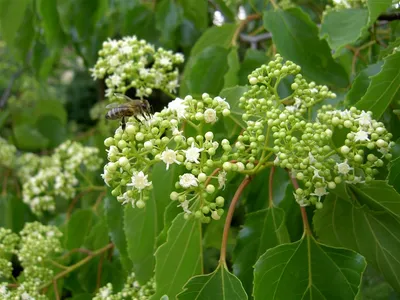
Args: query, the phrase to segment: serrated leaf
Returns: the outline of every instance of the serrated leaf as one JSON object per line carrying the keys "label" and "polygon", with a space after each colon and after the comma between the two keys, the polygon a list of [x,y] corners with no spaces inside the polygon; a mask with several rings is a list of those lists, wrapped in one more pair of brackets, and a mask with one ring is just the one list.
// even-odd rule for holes
{"label": "serrated leaf", "polygon": [[105,215],[111,239],[115,246],[118,250],[120,255],[120,260],[126,271],[131,271],[132,267],[132,263],[128,256],[127,247],[127,242],[124,230],[124,208],[109,192],[105,200]]}
{"label": "serrated leaf", "polygon": [[253,275],[253,267],[258,259],[265,251],[278,245],[291,242],[285,224],[285,214],[283,210],[279,208],[271,207],[247,215],[243,227],[239,232],[237,239],[237,244],[234,250],[234,257],[233,272],[241,280],[246,291],[249,295],[252,293]]}
{"label": "serrated leaf", "polygon": [[353,194],[362,205],[366,205],[372,210],[378,212],[385,212],[390,213],[400,218],[400,196],[393,187],[388,185],[385,181],[373,181],[365,185],[349,185],[349,189],[353,192]]}
{"label": "serrated leaf", "polygon": [[22,22],[28,5],[30,1],[28,0],[21,0],[17,1],[13,0],[4,0],[0,2],[0,23],[1,33],[2,37],[9,46],[13,45],[16,34]]}
{"label": "serrated leaf", "polygon": [[168,232],[167,238],[167,242],[158,248],[155,255],[156,259],[155,277],[156,285],[156,292],[151,299],[158,300],[161,296],[166,295],[172,299],[181,291],[185,283],[192,277],[202,273],[202,240],[201,225],[198,220],[185,220],[183,212],[174,219],[171,227]]}
{"label": "serrated leaf", "polygon": [[153,198],[146,202],[146,207],[142,209],[134,208],[130,205],[125,206],[124,221],[124,228],[127,244],[128,255],[133,264],[133,270],[139,282],[144,284],[152,277],[155,263],[154,255],[157,230],[157,225],[156,204]]}
{"label": "serrated leaf", "polygon": [[369,18],[368,25],[370,25],[374,22],[375,22],[379,15],[387,10],[392,4],[392,0],[378,0],[380,1],[374,0],[367,0],[367,4],[369,12]]}
{"label": "serrated leaf", "polygon": [[192,21],[199,30],[202,30],[206,28],[208,24],[208,4],[206,0],[178,0],[179,3],[182,7],[184,11],[184,15],[187,19]]}
{"label": "serrated leaf", "polygon": [[220,97],[224,98],[229,103],[230,107],[230,116],[224,119],[224,124],[225,128],[228,133],[228,138],[232,137],[239,133],[242,129],[246,127],[246,123],[242,119],[242,115],[244,112],[239,106],[239,101],[240,97],[242,97],[244,93],[248,91],[248,87],[244,86],[238,86],[234,87],[228,88],[223,89],[220,93]]}
{"label": "serrated leaf", "polygon": [[356,104],[357,108],[364,110],[372,111],[375,119],[379,119],[392,101],[393,101],[396,94],[400,88],[400,52],[397,52],[384,59],[384,63],[381,72],[371,78],[371,83],[365,95]]}
{"label": "serrated leaf", "polygon": [[370,84],[371,80],[370,78],[380,72],[383,62],[378,62],[378,63],[370,65],[359,73],[357,75],[353,83],[351,88],[347,94],[345,100],[347,105],[352,106],[356,104],[362,97],[366,92]]}
{"label": "serrated leaf", "polygon": [[316,211],[313,221],[315,230],[319,239],[324,243],[335,246],[345,247],[356,251],[362,255],[367,259],[368,263],[381,272],[388,282],[398,291],[400,291],[400,264],[399,260],[400,252],[400,219],[389,213],[377,213],[372,211],[365,207],[357,207],[355,203],[350,199],[340,197],[336,195],[330,194],[325,199],[323,208]]}
{"label": "serrated leaf", "polygon": [[333,10],[324,15],[321,25],[320,32],[320,38],[326,38],[331,48],[337,53],[345,46],[353,43],[362,36],[363,32],[367,29],[368,15],[368,11],[365,9],[342,9],[344,10],[337,11]]}
{"label": "serrated leaf", "polygon": [[176,46],[176,38],[177,30],[182,22],[182,17],[183,13],[181,8],[175,1],[164,0],[157,2],[156,11],[156,27],[161,33],[160,40],[166,47],[174,49]]}
{"label": "serrated leaf", "polygon": [[347,75],[343,67],[336,63],[333,59],[327,42],[318,38],[318,29],[315,23],[313,23],[308,15],[298,8],[291,8],[286,10],[264,11],[264,27],[272,33],[273,41],[278,51],[285,59],[290,60],[301,66],[303,74],[311,79],[324,84],[332,84],[341,87],[346,87],[348,83]]}
{"label": "serrated leaf", "polygon": [[85,241],[85,245],[88,249],[92,249],[94,250],[99,249],[105,246],[109,243],[108,230],[107,225],[105,220],[101,220],[95,224],[94,225],[91,229]]}
{"label": "serrated leaf", "polygon": [[397,158],[391,161],[389,168],[388,180],[389,184],[393,186],[397,191],[398,192],[400,192],[400,157],[397,157]]}
{"label": "serrated leaf", "polygon": [[194,299],[201,300],[213,299],[224,300],[242,300],[249,299],[239,279],[227,270],[226,266],[219,265],[217,269],[213,272],[211,274],[196,276],[190,279],[184,287],[185,290],[177,296],[178,299],[183,300],[190,300]]}
{"label": "serrated leaf", "polygon": [[268,250],[256,263],[254,273],[254,287],[253,294],[255,300],[282,299],[354,299],[358,292],[361,283],[362,273],[364,272],[366,265],[365,259],[359,254],[347,249],[329,247],[319,243],[311,235],[307,235],[299,241],[294,243],[281,245]]}
{"label": "serrated leaf", "polygon": [[238,83],[238,73],[240,68],[240,64],[238,55],[238,51],[237,47],[233,47],[230,51],[227,57],[228,66],[228,70],[224,76],[224,88],[232,87],[237,85]]}
{"label": "serrated leaf", "polygon": [[[95,222],[95,215],[91,209],[80,209],[82,210],[77,210],[72,214],[70,219],[67,224],[64,235],[64,247],[69,250],[82,246],[90,231],[92,227]],[[95,250],[94,248],[90,250]]]}

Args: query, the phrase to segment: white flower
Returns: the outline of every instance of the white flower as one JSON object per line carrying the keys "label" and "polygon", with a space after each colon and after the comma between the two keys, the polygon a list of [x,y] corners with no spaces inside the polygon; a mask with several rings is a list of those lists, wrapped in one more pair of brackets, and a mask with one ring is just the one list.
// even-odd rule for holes
{"label": "white flower", "polygon": [[279,156],[281,153],[282,152],[278,152],[276,155],[274,162],[273,160],[274,165],[278,165],[280,160],[279,157]]}
{"label": "white flower", "polygon": [[368,132],[361,130],[359,130],[355,135],[354,141],[356,142],[359,141],[369,141],[370,139],[368,137]]}
{"label": "white flower", "polygon": [[182,135],[183,131],[181,131],[176,127],[172,127],[171,129],[173,137],[174,136],[178,136]]}
{"label": "white flower", "polygon": [[198,148],[194,146],[194,143],[192,143],[191,147],[186,150],[182,150],[185,152],[186,159],[185,162],[189,161],[190,162],[194,162],[198,164],[199,163],[198,159],[200,155],[200,152],[204,150],[203,148]]}
{"label": "white flower", "polygon": [[327,190],[326,192],[326,187],[319,187],[315,189],[313,194],[312,192],[311,195],[314,195],[318,197],[320,201],[320,199],[321,197],[328,194]]}
{"label": "white flower", "polygon": [[139,71],[139,76],[144,79],[148,76],[150,72],[149,73],[149,69],[145,68],[140,68]]}
{"label": "white flower", "polygon": [[178,81],[176,78],[175,80],[169,81],[167,85],[166,86],[168,90],[170,93],[174,93],[176,92],[176,88],[179,86]]}
{"label": "white flower", "polygon": [[149,186],[151,186],[152,182],[149,182],[147,178],[149,176],[144,174],[141,170],[140,172],[133,174],[132,178],[132,182],[127,184],[127,186],[132,186],[139,190],[140,191],[144,189]]}
{"label": "white flower", "polygon": [[246,12],[243,6],[240,6],[238,11],[238,15],[237,16],[239,20],[245,20],[247,16]]}
{"label": "white flower", "polygon": [[312,164],[316,162],[316,160],[312,154],[310,151],[308,155],[310,164]]}
{"label": "white flower", "polygon": [[35,298],[31,297],[27,292],[23,292],[25,293],[21,294],[21,300],[35,300]]}
{"label": "white flower", "polygon": [[102,174],[101,175],[101,176],[106,184],[106,185],[110,187],[109,183],[112,179],[112,177],[109,173],[107,169],[104,169],[104,173]]}
{"label": "white flower", "polygon": [[189,210],[189,202],[190,201],[186,200],[184,201],[179,205],[177,206],[181,206],[184,212],[188,214],[189,214],[193,213]]}
{"label": "white flower", "polygon": [[225,105],[226,108],[230,109],[230,105],[225,99],[227,98],[222,98],[219,96],[218,96],[213,99],[217,101],[219,105]]}
{"label": "white flower", "polygon": [[314,172],[313,179],[316,178],[320,178],[324,181],[325,181],[324,177],[320,176],[319,171],[319,170],[314,167],[311,167],[314,169],[313,174]]}
{"label": "white flower", "polygon": [[119,66],[120,62],[118,56],[114,56],[116,55],[112,56],[109,60],[109,63],[111,67],[115,67]]}
{"label": "white flower", "polygon": [[285,109],[291,113],[293,113],[297,110],[299,109],[295,106],[286,106]]}
{"label": "white flower", "polygon": [[124,205],[128,203],[131,203],[132,207],[135,207],[135,202],[133,198],[132,200],[132,198],[128,196],[127,192],[125,192],[122,196],[118,196],[117,199],[118,201],[122,201],[122,205]]}
{"label": "white flower", "polygon": [[310,91],[313,95],[314,94],[318,93],[318,90],[315,88],[311,88],[313,89],[310,89]]}
{"label": "white flower", "polygon": [[129,55],[131,54],[133,50],[131,46],[127,45],[122,46],[119,50],[120,52],[120,53]]}
{"label": "white flower", "polygon": [[217,11],[214,12],[213,19],[213,24],[217,26],[222,26],[224,22],[224,17],[221,12],[217,10]]}
{"label": "white flower", "polygon": [[298,195],[295,193],[293,193],[294,196],[296,201],[300,206],[305,207],[303,206],[307,206],[310,204],[306,202],[306,199],[304,195]]}
{"label": "white flower", "polygon": [[198,180],[194,175],[189,173],[186,173],[180,176],[179,184],[184,188],[188,188],[192,186],[196,187],[197,185],[198,187]]}
{"label": "white flower", "polygon": [[154,80],[156,87],[158,87],[163,83],[164,79],[165,76],[161,73],[157,72],[159,73],[154,74]]}
{"label": "white flower", "polygon": [[361,127],[362,126],[368,127],[372,125],[372,120],[371,115],[364,111],[362,111],[358,118],[356,119],[359,123]]}
{"label": "white flower", "polygon": [[117,147],[113,145],[107,150],[106,150],[108,153],[108,159],[110,159],[110,157],[115,156],[117,156],[119,153],[119,151]]}
{"label": "white flower", "polygon": [[206,123],[210,123],[212,124],[216,122],[217,120],[216,111],[213,109],[209,108],[204,111],[204,119]]}
{"label": "white flower", "polygon": [[186,112],[186,111],[188,107],[186,104],[186,101],[180,98],[176,98],[176,99],[168,103],[168,108],[170,111],[174,111],[177,115],[178,119],[183,118],[185,118]]}
{"label": "white flower", "polygon": [[352,118],[352,115],[350,111],[346,109],[347,110],[341,111],[339,113],[342,119],[343,118],[348,118],[348,119]]}
{"label": "white flower", "polygon": [[161,160],[166,164],[166,170],[170,169],[169,168],[169,165],[175,163],[180,164],[180,163],[176,158],[176,152],[173,150],[166,148],[166,150],[162,152],[161,156]]}
{"label": "white flower", "polygon": [[110,76],[110,80],[112,85],[115,86],[116,86],[120,85],[121,81],[121,77],[119,75],[113,74],[115,75]]}
{"label": "white flower", "polygon": [[348,161],[346,158],[345,162],[339,163],[336,164],[338,169],[338,173],[341,174],[345,175],[349,173],[351,169],[352,170],[354,169],[352,168],[351,168],[347,162]]}
{"label": "white flower", "polygon": [[160,65],[164,66],[168,66],[172,64],[171,59],[167,57],[163,56],[162,56],[159,61]]}
{"label": "white flower", "polygon": [[218,189],[225,188],[225,184],[227,179],[226,178],[227,173],[224,171],[223,171],[218,174],[218,182],[219,186]]}
{"label": "white flower", "polygon": [[111,292],[108,288],[104,288],[100,293],[100,295],[102,299],[106,299],[111,293]]}

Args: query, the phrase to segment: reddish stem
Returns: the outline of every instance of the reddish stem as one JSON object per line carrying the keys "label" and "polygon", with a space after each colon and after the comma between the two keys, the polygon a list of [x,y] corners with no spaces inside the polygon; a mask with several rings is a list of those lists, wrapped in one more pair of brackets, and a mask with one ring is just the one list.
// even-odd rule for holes
{"label": "reddish stem", "polygon": [[274,206],[273,201],[273,179],[275,171],[275,166],[272,166],[269,177],[269,206],[270,208]]}

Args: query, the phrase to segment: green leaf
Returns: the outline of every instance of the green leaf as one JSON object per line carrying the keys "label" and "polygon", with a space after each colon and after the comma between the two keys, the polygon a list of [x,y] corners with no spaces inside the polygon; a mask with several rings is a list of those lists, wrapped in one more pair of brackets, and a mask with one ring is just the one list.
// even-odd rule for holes
{"label": "green leaf", "polygon": [[147,282],[153,275],[155,260],[154,256],[157,228],[156,204],[153,198],[146,202],[146,207],[142,209],[134,208],[128,204],[125,208],[124,221],[124,227],[127,244],[128,254],[133,264],[133,270],[139,282],[143,284]]}
{"label": "green leaf", "polygon": [[316,211],[313,221],[315,230],[320,241],[330,245],[348,248],[358,252],[366,258],[369,264],[381,272],[388,282],[398,291],[400,291],[400,264],[399,260],[400,238],[400,219],[389,213],[374,212],[365,207],[357,207],[355,202],[347,198],[343,198],[344,194],[339,197],[338,195],[330,194],[325,199],[323,208]]}
{"label": "green leaf", "polygon": [[9,46],[13,45],[16,34],[22,22],[28,5],[30,1],[28,0],[2,0],[0,3],[0,23],[1,33],[2,37]]}
{"label": "green leaf", "polygon": [[131,271],[132,267],[132,263],[128,255],[127,246],[127,242],[124,230],[124,212],[123,207],[109,192],[105,200],[105,215],[111,239],[115,246],[118,250],[120,255],[120,260],[126,271]]}
{"label": "green leaf", "polygon": [[364,31],[367,30],[368,12],[366,9],[344,9],[339,11],[335,11],[333,10],[324,15],[320,30],[320,38],[327,39],[331,49],[332,49],[338,54],[341,49],[346,45],[354,43],[357,39],[361,37]]}
{"label": "green leaf", "polygon": [[356,105],[357,109],[372,111],[375,119],[379,119],[392,101],[395,99],[395,96],[400,87],[400,52],[397,52],[384,59],[384,64],[381,71],[377,75],[373,76],[369,87],[366,93]]}
{"label": "green leaf", "polygon": [[59,15],[57,9],[57,1],[51,0],[40,0],[39,5],[39,13],[40,11],[45,36],[47,44],[56,47],[61,47],[64,43],[66,38],[62,29],[60,22]]}
{"label": "green leaf", "polygon": [[396,40],[395,40],[392,42],[385,48],[381,50],[379,55],[379,59],[385,58],[387,56],[392,54],[395,48],[400,46],[400,37],[397,37]]}
{"label": "green leaf", "polygon": [[186,88],[184,94],[199,95],[205,92],[209,93],[212,95],[217,95],[223,87],[224,81],[224,76],[229,67],[228,65],[227,58],[229,50],[219,46],[211,46],[204,49],[202,52],[198,53],[191,63],[191,67],[190,70],[186,70],[183,81]]}
{"label": "green leaf", "polygon": [[389,166],[389,171],[388,178],[387,178],[390,185],[392,185],[400,194],[400,157],[395,158],[397,159],[392,160]]}
{"label": "green leaf", "polygon": [[249,295],[252,293],[253,277],[253,267],[258,259],[265,251],[278,245],[291,242],[285,225],[285,214],[283,210],[279,208],[271,207],[266,209],[252,213],[247,215],[243,227],[238,234],[236,247],[234,251],[234,259],[233,270],[235,275],[241,280],[246,291]]}
{"label": "green leaf", "polygon": [[0,227],[11,229],[13,232],[17,233],[22,230],[26,222],[30,222],[34,220],[34,217],[31,212],[27,205],[23,203],[21,199],[12,194],[5,195],[0,195]]}
{"label": "green leaf", "polygon": [[353,83],[351,88],[347,94],[345,101],[348,106],[352,106],[359,101],[366,92],[370,84],[371,80],[370,78],[380,72],[383,62],[378,62],[378,63],[370,65],[359,73],[357,75]]}
{"label": "green leaf", "polygon": [[248,91],[248,87],[244,86],[235,86],[237,87],[226,88],[221,91],[220,96],[226,99],[230,106],[230,114],[228,118],[224,118],[224,125],[226,130],[228,134],[226,137],[231,138],[240,132],[244,128],[248,125],[242,120],[242,115],[244,111],[239,107],[239,101],[240,97],[242,97],[244,93]]}
{"label": "green leaf", "polygon": [[184,13],[184,15],[187,19],[192,21],[195,25],[197,29],[202,30],[206,28],[207,28],[208,22],[208,4],[206,0],[178,0],[178,3],[182,6]]}
{"label": "green leaf", "polygon": [[92,209],[88,209],[77,210],[72,214],[70,219],[65,229],[64,236],[64,247],[69,250],[82,246],[84,242],[91,230],[95,222],[95,216]]}
{"label": "green leaf", "polygon": [[195,276],[188,281],[188,282],[184,287],[185,290],[176,297],[181,300],[190,300],[194,299],[201,300],[213,299],[224,300],[243,300],[248,298],[239,279],[227,270],[226,265],[220,266],[213,272],[211,274]]}
{"label": "green leaf", "polygon": [[45,115],[50,115],[55,117],[59,119],[64,126],[67,122],[67,113],[63,105],[59,100],[60,99],[41,99],[36,102],[35,108],[33,112],[33,117],[38,118]]}
{"label": "green leaf", "polygon": [[10,115],[10,111],[7,109],[2,109],[4,110],[0,111],[0,130],[3,127]]}
{"label": "green leaf", "polygon": [[160,41],[168,48],[176,48],[177,39],[176,38],[177,30],[182,22],[182,11],[175,1],[164,0],[157,3],[156,10],[156,27],[161,33]]}
{"label": "green leaf", "polygon": [[24,66],[29,64],[29,59],[28,54],[36,37],[36,31],[35,33],[36,23],[36,12],[32,7],[32,5],[29,5],[26,10],[21,25],[20,25],[13,42],[13,47],[17,49],[19,59],[23,62]]}
{"label": "green leaf", "polygon": [[172,299],[181,291],[184,285],[191,277],[202,273],[202,238],[201,225],[198,220],[185,220],[183,212],[174,219],[171,227],[168,232],[167,238],[167,242],[158,248],[155,255],[156,259],[155,277],[156,285],[156,292],[151,299],[158,300],[161,296],[166,295]]}
{"label": "green leaf", "polygon": [[91,229],[89,234],[86,239],[84,244],[88,249],[92,249],[94,250],[99,249],[105,246],[109,243],[108,230],[107,225],[105,220],[96,223]]}
{"label": "green leaf", "polygon": [[329,46],[324,40],[320,40],[318,36],[318,29],[315,23],[312,22],[308,15],[298,8],[291,8],[287,10],[264,11],[264,27],[273,34],[273,41],[278,51],[285,59],[290,60],[301,66],[303,74],[307,77],[320,83],[327,84],[332,84],[341,87],[346,87],[348,83],[347,75],[343,67],[336,63],[332,58]]}
{"label": "green leaf", "polygon": [[387,10],[392,4],[392,0],[378,0],[380,1],[374,0],[367,0],[367,4],[369,12],[369,18],[368,25],[372,25],[373,22],[375,22],[379,15]]}
{"label": "green leaf", "polygon": [[238,55],[238,51],[237,47],[233,47],[230,51],[227,58],[228,66],[228,70],[225,75],[224,78],[224,88],[232,87],[237,85],[238,83],[238,73],[240,69],[240,64]]}
{"label": "green leaf", "polygon": [[174,202],[170,201],[170,203],[168,204],[163,212],[164,213],[164,217],[163,222],[164,226],[160,234],[158,235],[157,240],[157,246],[164,244],[166,242],[167,236],[168,231],[171,226],[173,221],[178,214],[182,212],[182,209]]}
{"label": "green leaf", "polygon": [[311,236],[308,234],[299,241],[294,243],[281,245],[268,250],[256,263],[254,273],[254,287],[253,294],[255,300],[261,299],[265,300],[272,299],[354,299],[358,292],[361,282],[361,278],[366,266],[365,259],[360,255],[350,250],[338,248],[329,247],[319,243]]}
{"label": "green leaf", "polygon": [[62,124],[60,120],[54,116],[50,115],[44,115],[39,117],[35,125],[40,133],[49,140],[47,147],[50,148],[55,148],[64,141],[67,137],[66,127]]}
{"label": "green leaf", "polygon": [[35,128],[29,124],[23,123],[21,124],[17,124],[13,127],[13,131],[16,145],[18,149],[28,151],[36,151],[41,150],[47,147],[50,141],[45,137]]}

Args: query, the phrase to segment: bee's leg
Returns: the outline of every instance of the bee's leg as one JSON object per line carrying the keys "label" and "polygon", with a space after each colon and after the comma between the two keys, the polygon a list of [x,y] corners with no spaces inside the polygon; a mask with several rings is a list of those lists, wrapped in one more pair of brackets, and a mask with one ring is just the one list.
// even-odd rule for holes
{"label": "bee's leg", "polygon": [[125,117],[122,117],[121,124],[122,130],[125,131],[126,126]]}
{"label": "bee's leg", "polygon": [[135,115],[134,116],[135,120],[139,122],[140,124],[141,120]]}

